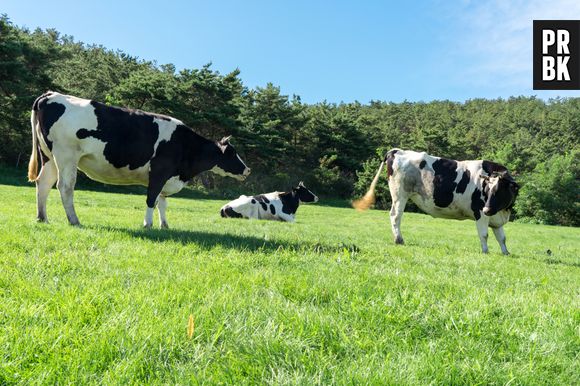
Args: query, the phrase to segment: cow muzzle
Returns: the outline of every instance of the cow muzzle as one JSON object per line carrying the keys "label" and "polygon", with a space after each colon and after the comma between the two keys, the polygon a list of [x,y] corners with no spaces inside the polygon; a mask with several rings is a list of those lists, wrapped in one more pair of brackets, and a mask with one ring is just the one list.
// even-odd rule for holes
{"label": "cow muzzle", "polygon": [[491,208],[489,207],[484,207],[482,211],[484,215],[489,216],[493,216],[491,215],[495,214]]}

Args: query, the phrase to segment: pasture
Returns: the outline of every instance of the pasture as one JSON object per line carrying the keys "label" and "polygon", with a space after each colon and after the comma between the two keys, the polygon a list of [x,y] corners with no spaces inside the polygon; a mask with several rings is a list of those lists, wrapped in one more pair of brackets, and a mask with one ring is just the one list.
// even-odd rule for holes
{"label": "pasture", "polygon": [[[159,230],[156,212],[153,230],[141,230],[145,205],[144,195],[76,190],[75,201],[82,228],[68,226],[57,190],[52,190],[48,207],[49,224],[35,223],[35,191],[33,186],[0,185],[0,384],[402,384],[578,384],[580,371],[580,229],[512,223],[505,226],[510,256],[504,257],[490,234],[490,255],[481,254],[474,222],[443,220],[406,212],[402,227],[407,246],[393,245],[387,211],[358,213],[348,207],[316,205],[300,206],[295,224],[219,218],[218,210],[228,200],[170,198],[168,212],[169,230]],[[188,315],[195,317],[193,338],[187,336]]]}

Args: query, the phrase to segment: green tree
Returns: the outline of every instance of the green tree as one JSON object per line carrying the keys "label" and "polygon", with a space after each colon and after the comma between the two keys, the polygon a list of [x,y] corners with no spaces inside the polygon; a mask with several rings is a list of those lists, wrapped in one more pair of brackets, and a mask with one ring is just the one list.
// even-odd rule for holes
{"label": "green tree", "polygon": [[526,176],[515,206],[518,216],[524,220],[548,224],[555,224],[575,226],[580,226],[580,151],[574,151],[564,155],[555,155],[550,160],[538,164],[532,173]]}
{"label": "green tree", "polygon": [[19,29],[12,24],[6,15],[1,15],[0,20],[0,134],[3,139],[0,143],[0,162],[19,163],[28,156],[30,149],[30,126],[29,115],[31,106],[35,98],[44,91],[54,86],[49,73],[57,55],[56,45],[58,41],[58,34],[52,30],[40,36]]}
{"label": "green tree", "polygon": [[241,112],[240,118],[242,126],[240,132],[248,161],[256,165],[258,170],[268,171],[282,168],[287,169],[291,166],[288,162],[297,162],[295,149],[291,147],[297,144],[299,140],[296,131],[303,119],[301,115],[302,108],[298,99],[290,100],[288,96],[280,94],[280,88],[268,83],[265,88],[258,87],[254,90],[250,90],[244,98],[245,102]]}

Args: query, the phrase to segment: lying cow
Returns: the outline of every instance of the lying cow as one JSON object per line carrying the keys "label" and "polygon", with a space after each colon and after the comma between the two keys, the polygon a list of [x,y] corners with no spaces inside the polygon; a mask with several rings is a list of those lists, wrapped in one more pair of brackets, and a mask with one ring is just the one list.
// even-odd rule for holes
{"label": "lying cow", "polygon": [[221,216],[225,218],[229,217],[240,218],[274,220],[293,222],[295,221],[295,215],[300,203],[318,202],[318,197],[308,190],[301,181],[297,187],[288,192],[274,192],[261,195],[251,196],[247,196],[243,195],[223,206],[220,211]]}
{"label": "lying cow", "polygon": [[[147,185],[146,213],[143,226],[152,227],[154,207],[158,206],[161,227],[167,227],[166,215],[166,197],[180,191],[195,175],[207,170],[244,181],[250,171],[229,142],[229,137],[216,142],[204,138],[175,118],[141,111],[109,106],[98,102],[47,91],[34,102],[31,115],[32,133],[32,151],[28,171],[28,180],[36,182],[37,194],[37,216],[39,221],[47,221],[46,210],[46,200],[52,187],[58,179],[58,187],[68,220],[71,225],[79,225],[73,202],[73,194],[78,168],[92,179],[108,184],[121,185]],[[42,168],[38,175],[38,156],[42,156]]]}
{"label": "lying cow", "polygon": [[481,160],[465,161],[457,161],[408,150],[393,149],[389,151],[381,164],[369,191],[364,198],[354,203],[355,208],[363,210],[369,207],[374,201],[374,189],[384,165],[386,164],[389,178],[389,187],[392,199],[390,215],[393,234],[397,244],[404,244],[400,229],[401,220],[405,206],[409,198],[422,210],[431,216],[454,219],[475,219],[483,253],[487,253],[488,225],[492,228],[503,254],[509,254],[505,244],[506,239],[503,227],[509,220],[511,210],[520,188],[504,166],[490,161]]}

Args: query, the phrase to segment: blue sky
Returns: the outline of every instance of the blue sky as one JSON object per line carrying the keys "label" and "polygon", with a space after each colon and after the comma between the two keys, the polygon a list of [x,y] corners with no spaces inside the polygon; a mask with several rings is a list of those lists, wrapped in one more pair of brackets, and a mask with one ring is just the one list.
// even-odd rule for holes
{"label": "blue sky", "polygon": [[412,2],[368,1],[185,1],[117,1],[101,0],[96,2],[3,0],[0,13],[6,13],[15,24],[29,28],[53,28],[82,42],[101,44],[111,49],[118,49],[142,59],[174,64],[179,68],[197,68],[211,61],[213,69],[226,73],[239,67],[244,84],[251,88],[271,82],[281,87],[282,94],[298,95],[306,102],[367,102],[371,100],[394,101],[427,101],[438,99],[461,101],[474,98],[493,98],[520,95],[536,95],[542,98],[580,96],[580,91],[533,91],[532,86],[532,19],[580,19],[580,0],[484,1],[432,1]]}

